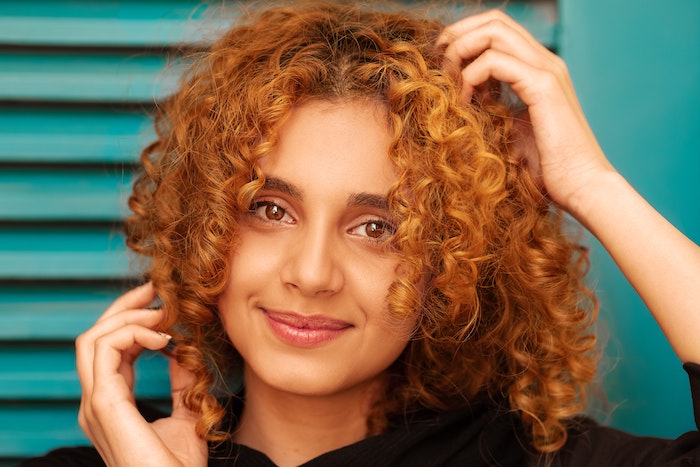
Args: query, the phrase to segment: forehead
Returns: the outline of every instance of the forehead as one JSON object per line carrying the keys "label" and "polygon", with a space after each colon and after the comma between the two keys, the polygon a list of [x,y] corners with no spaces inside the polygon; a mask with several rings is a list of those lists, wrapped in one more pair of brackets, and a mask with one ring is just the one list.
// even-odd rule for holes
{"label": "forehead", "polygon": [[288,180],[304,190],[326,188],[353,192],[386,193],[396,179],[396,171],[388,156],[391,139],[386,111],[380,104],[365,100],[343,101],[312,100],[296,106],[283,126],[279,130],[277,144],[271,153],[260,160],[260,167],[266,175]]}

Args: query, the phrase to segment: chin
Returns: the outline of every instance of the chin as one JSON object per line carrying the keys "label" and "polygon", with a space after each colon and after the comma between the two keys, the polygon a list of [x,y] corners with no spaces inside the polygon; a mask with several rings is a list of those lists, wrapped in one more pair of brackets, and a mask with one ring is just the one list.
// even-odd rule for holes
{"label": "chin", "polygon": [[272,371],[259,373],[255,376],[264,384],[277,391],[301,397],[323,398],[344,395],[356,392],[361,393],[377,386],[383,379],[384,370],[362,374],[355,369],[345,367],[342,371],[338,372],[318,364],[293,365],[288,362],[281,362],[270,367]]}

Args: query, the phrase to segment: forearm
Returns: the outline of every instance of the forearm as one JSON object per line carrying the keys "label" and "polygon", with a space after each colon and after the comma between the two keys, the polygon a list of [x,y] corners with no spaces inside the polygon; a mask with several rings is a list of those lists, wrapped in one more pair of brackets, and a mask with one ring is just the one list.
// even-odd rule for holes
{"label": "forearm", "polygon": [[596,236],[609,253],[650,310],[681,360],[700,362],[700,248],[673,226],[655,210],[617,173],[610,172],[596,179],[595,184],[576,197],[569,209],[574,216]]}

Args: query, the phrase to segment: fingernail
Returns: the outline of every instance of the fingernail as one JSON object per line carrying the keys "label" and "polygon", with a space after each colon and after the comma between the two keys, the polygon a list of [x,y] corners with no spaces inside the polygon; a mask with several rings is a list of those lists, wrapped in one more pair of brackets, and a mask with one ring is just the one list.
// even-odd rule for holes
{"label": "fingernail", "polygon": [[156,331],[157,333],[168,340],[171,340],[172,338],[172,336],[166,333],[158,331]]}

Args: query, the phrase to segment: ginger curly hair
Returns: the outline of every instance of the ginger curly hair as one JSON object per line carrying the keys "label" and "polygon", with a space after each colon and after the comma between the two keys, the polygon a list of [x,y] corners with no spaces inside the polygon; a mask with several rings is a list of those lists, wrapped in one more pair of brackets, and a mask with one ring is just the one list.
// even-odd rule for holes
{"label": "ginger curly hair", "polygon": [[449,410],[482,398],[519,415],[535,449],[542,453],[557,451],[567,440],[567,420],[583,409],[587,385],[595,375],[595,336],[589,331],[597,313],[597,302],[583,282],[588,263],[587,250],[565,235],[563,214],[548,202],[511,150],[513,114],[489,94],[479,102],[461,103],[458,83],[441,71],[441,52],[433,46],[443,24],[409,12],[367,11],[361,7],[334,3],[317,3],[267,9],[231,29],[198,58],[176,92],[160,105],[155,116],[157,139],[142,152],[143,172],[135,183],[129,205],[134,214],[126,221],[128,247],[150,259],[148,275],[155,284],[167,316],[163,326],[176,336],[178,361],[197,376],[197,383],[187,392],[186,405],[200,416],[197,433],[210,441],[224,438],[220,423],[225,413],[219,399],[221,382],[242,363],[226,336],[217,314],[217,299],[228,279],[227,259],[235,243],[238,217],[248,209],[263,180],[256,161],[275,147],[277,130],[297,104],[308,99],[352,100],[369,99],[385,106],[393,136],[389,156],[400,176],[389,194],[391,211],[400,220],[392,242],[401,254],[400,274],[388,292],[388,307],[393,316],[419,315],[416,333],[397,362],[389,370],[389,386],[368,419],[368,435],[383,431],[390,416],[422,408]]}

